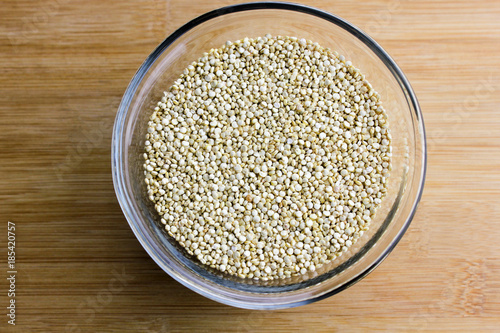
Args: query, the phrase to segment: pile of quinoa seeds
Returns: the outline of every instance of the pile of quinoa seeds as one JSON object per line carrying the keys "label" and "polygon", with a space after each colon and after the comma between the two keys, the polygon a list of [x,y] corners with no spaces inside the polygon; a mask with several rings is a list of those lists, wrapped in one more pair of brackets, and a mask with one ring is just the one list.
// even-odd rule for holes
{"label": "pile of quinoa seeds", "polygon": [[145,178],[149,199],[153,201],[167,232],[202,263],[224,272],[244,278],[267,280],[285,278],[315,270],[343,253],[368,229],[370,222],[386,193],[386,185],[391,166],[391,140],[386,115],[377,94],[361,73],[340,55],[304,39],[267,35],[255,39],[245,38],[211,50],[186,68],[157,105],[150,119],[145,144]]}

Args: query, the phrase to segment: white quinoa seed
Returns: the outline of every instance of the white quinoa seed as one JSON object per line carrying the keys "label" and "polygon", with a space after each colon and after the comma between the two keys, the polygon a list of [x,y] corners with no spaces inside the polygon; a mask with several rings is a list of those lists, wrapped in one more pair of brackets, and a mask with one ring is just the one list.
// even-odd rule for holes
{"label": "white quinoa seed", "polygon": [[377,208],[386,194],[387,178],[391,169],[391,139],[387,118],[378,95],[360,72],[341,56],[305,39],[265,35],[256,39],[249,38],[227,43],[219,49],[212,49],[190,65],[163,96],[151,115],[146,136],[144,174],[149,199],[153,201],[167,232],[202,263],[226,273],[244,278],[269,280],[288,277],[314,271],[343,253],[367,230]]}

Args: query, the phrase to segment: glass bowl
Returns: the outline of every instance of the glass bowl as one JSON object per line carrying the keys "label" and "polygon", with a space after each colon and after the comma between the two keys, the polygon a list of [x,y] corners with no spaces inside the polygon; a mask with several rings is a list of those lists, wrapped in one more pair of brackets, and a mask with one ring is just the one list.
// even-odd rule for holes
{"label": "glass bowl", "polygon": [[[349,287],[368,274],[390,253],[407,229],[414,214],[423,189],[426,163],[426,149],[423,119],[415,96],[406,78],[390,56],[372,39],[360,30],[344,20],[329,13],[306,6],[288,3],[263,2],[229,6],[206,13],[181,27],[161,43],[145,61],[134,76],[123,97],[115,120],[112,142],[112,174],[117,197],[126,218],[139,241],[158,265],[180,283],[209,298],[232,306],[251,309],[277,309],[302,305],[328,297]],[[285,35],[309,39],[338,52],[357,66],[380,95],[388,116],[392,137],[393,155],[391,175],[388,179],[388,191],[367,232],[341,256],[312,272],[287,279],[267,281],[240,278],[223,273],[203,265],[193,258],[165,232],[152,202],[148,199],[143,170],[145,136],[150,115],[162,95],[189,64],[208,50],[219,47],[228,40],[234,41],[242,38],[268,35]]]}

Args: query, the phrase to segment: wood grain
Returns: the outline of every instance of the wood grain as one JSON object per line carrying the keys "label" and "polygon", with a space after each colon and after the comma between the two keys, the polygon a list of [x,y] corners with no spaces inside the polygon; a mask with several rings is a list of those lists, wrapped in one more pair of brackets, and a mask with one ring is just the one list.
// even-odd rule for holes
{"label": "wood grain", "polygon": [[[210,301],[181,286],[162,271],[148,256],[135,238],[123,216],[114,194],[110,171],[110,147],[111,129],[120,99],[135,71],[154,47],[176,28],[198,15],[235,1],[170,0],[112,1],[54,0],[2,2],[0,13],[0,223],[17,222],[17,326],[9,327],[3,314],[0,332],[93,332],[294,331],[299,329],[307,332],[440,330],[445,331],[496,331],[500,325],[500,21],[500,2],[491,0],[481,1],[419,0],[299,1],[337,14],[369,32],[392,56],[407,75],[419,99],[427,126],[429,155],[427,183],[419,210],[409,230],[395,250],[381,266],[360,283],[338,295],[314,304],[289,310],[259,312],[236,309]],[[0,306],[7,306],[6,284],[3,272]],[[5,230],[0,237],[4,257],[6,237]],[[2,271],[6,271],[5,258],[2,258]]]}

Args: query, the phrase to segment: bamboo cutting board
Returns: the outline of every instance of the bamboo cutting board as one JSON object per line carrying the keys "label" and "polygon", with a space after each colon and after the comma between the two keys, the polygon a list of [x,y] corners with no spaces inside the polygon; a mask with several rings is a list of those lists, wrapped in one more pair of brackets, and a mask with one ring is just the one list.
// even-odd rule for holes
{"label": "bamboo cutting board", "polygon": [[[500,328],[500,3],[496,1],[322,0],[300,2],[335,13],[365,30],[381,44],[399,64],[413,85],[423,111],[429,142],[427,183],[420,206],[410,229],[391,255],[367,278],[342,293],[317,303],[293,309],[261,312],[233,308],[213,302],[181,286],[160,269],[146,254],[128,226],[115,198],[110,171],[110,137],[115,114],[121,97],[134,73],[153,48],[183,23],[205,12],[235,2],[231,1],[176,0],[104,1],[55,0],[3,2],[0,12],[0,214],[2,257],[0,306],[3,310],[0,332],[187,332],[204,331],[269,332],[302,330],[306,332],[443,330],[448,331],[494,331]],[[8,220],[16,224],[16,327],[8,325],[7,240]]]}

